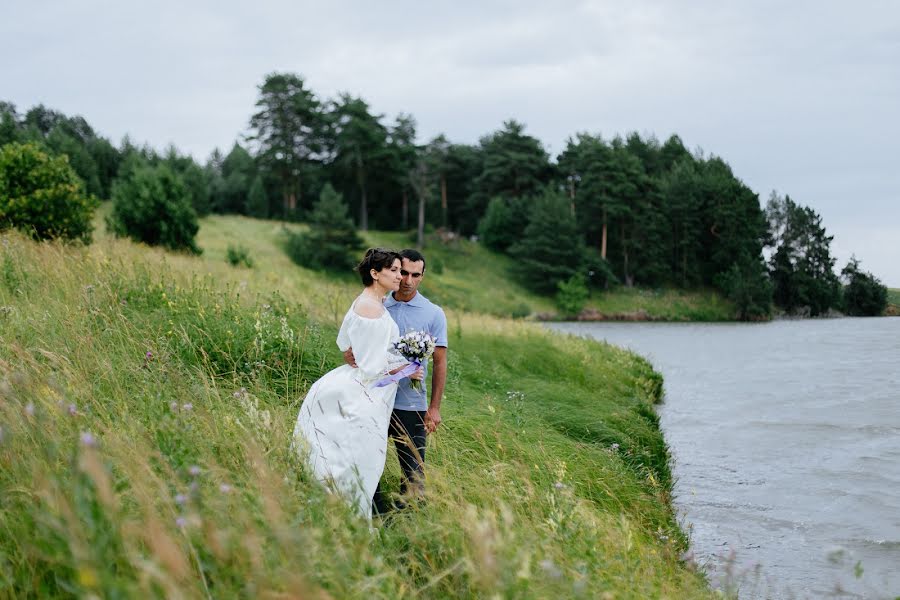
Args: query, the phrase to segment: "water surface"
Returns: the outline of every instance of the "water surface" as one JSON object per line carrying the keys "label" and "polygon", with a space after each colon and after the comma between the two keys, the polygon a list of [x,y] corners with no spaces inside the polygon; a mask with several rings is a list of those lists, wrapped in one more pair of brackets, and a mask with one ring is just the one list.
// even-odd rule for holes
{"label": "water surface", "polygon": [[762,324],[569,323],[549,325],[554,329],[604,340],[630,348],[647,357],[664,376],[666,396],[659,410],[665,436],[674,456],[676,504],[698,562],[707,565],[713,581],[731,578],[741,584],[740,598],[900,597],[900,318],[778,321]]}

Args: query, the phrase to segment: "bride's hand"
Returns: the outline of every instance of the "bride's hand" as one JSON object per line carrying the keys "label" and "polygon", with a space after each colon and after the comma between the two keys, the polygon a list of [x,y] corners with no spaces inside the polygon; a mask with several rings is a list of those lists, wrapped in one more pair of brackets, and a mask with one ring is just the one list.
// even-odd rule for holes
{"label": "bride's hand", "polygon": [[423,367],[419,367],[414,373],[409,376],[409,379],[414,380],[420,381],[423,380],[424,376],[424,371]]}

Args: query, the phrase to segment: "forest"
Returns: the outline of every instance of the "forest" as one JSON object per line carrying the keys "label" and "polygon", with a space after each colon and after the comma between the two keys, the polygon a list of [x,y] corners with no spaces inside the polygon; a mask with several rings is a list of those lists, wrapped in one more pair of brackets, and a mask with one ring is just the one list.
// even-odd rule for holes
{"label": "forest", "polygon": [[[42,221],[40,186],[27,165],[44,164],[70,186],[71,204],[89,212],[98,200],[111,200],[115,208],[107,224],[112,231],[152,244],[199,252],[193,241],[198,217],[213,213],[307,222],[328,239],[355,246],[359,239],[348,230],[411,230],[421,247],[430,233],[439,232],[443,239],[464,235],[514,259],[517,276],[541,293],[577,298],[615,286],[717,290],[734,303],[739,320],[765,319],[776,313],[816,316],[832,314],[881,315],[887,303],[887,288],[854,258],[837,274],[830,246],[832,239],[816,211],[774,191],[762,202],[758,193],[744,184],[722,157],[688,149],[676,134],[663,141],[651,135],[575,132],[555,158],[517,120],[508,120],[474,144],[453,143],[443,134],[420,144],[415,117],[403,112],[392,118],[374,112],[365,99],[348,94],[321,98],[299,74],[271,73],[259,85],[257,103],[231,149],[213,151],[203,164],[173,145],[160,151],[126,137],[115,145],[83,119],[39,105],[21,112],[11,102],[0,102],[0,227],[17,227],[43,238],[63,233]],[[299,241],[291,247],[302,250],[323,246]],[[89,231],[78,230],[67,236],[89,240]],[[69,227],[86,220],[63,215]],[[50,160],[65,155],[68,166]]]}

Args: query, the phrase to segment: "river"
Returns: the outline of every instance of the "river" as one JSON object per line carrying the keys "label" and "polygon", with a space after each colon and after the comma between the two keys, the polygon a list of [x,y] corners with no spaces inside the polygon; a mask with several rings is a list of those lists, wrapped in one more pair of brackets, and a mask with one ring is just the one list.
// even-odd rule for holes
{"label": "river", "polygon": [[561,323],[550,325],[553,329],[608,341],[645,355],[665,379],[665,399],[658,409],[664,433],[674,458],[675,502],[683,526],[690,535],[693,555],[706,568],[714,585],[738,585],[740,598],[900,598],[900,318],[847,318],[820,320],[784,320],[761,324]]}

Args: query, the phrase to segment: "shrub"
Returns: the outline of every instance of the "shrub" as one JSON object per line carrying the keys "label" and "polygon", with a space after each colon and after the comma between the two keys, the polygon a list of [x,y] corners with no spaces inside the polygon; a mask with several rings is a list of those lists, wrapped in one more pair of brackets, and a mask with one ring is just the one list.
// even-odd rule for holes
{"label": "shrub", "polygon": [[252,268],[254,263],[249,254],[249,250],[245,247],[241,245],[235,246],[229,244],[226,253],[228,262],[233,266],[238,266],[242,264],[248,268]]}
{"label": "shrub", "polygon": [[93,213],[98,204],[97,199],[84,193],[84,186],[64,156],[53,157],[42,151],[38,145],[31,143],[26,144],[12,143],[0,148],[0,228],[15,227],[38,239],[62,238],[71,240],[76,239],[89,243],[91,239]]}
{"label": "shrub", "polygon": [[199,228],[196,212],[192,206],[191,195],[180,177],[167,166],[137,165],[122,179],[113,186],[113,210],[107,221],[107,228],[117,236],[126,236],[149,245],[158,245],[174,250],[186,250],[199,254],[200,250],[196,245],[194,238]]}
{"label": "shrub", "polygon": [[356,232],[352,219],[348,216],[347,207],[342,196],[330,184],[326,184],[313,208],[309,221],[310,232],[299,234],[288,232],[287,253],[294,262],[303,267],[317,269],[344,270],[349,271],[354,267],[358,259],[357,255],[362,248],[363,242]]}
{"label": "shrub", "polygon": [[557,284],[558,290],[556,297],[556,303],[562,314],[567,317],[576,317],[583,309],[587,301],[589,293],[586,280],[583,274],[577,273],[565,281],[562,281]]}

